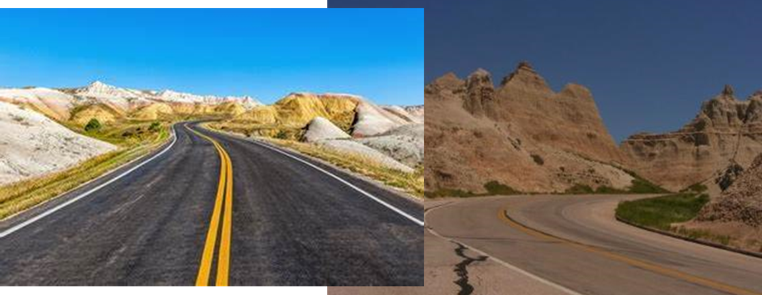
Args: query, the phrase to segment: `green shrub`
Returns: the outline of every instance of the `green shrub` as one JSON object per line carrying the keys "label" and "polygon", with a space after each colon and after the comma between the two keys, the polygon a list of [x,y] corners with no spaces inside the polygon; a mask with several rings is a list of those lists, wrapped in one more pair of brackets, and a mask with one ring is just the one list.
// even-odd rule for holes
{"label": "green shrub", "polygon": [[428,198],[449,197],[468,197],[475,196],[477,195],[469,191],[465,191],[458,189],[439,189],[439,190],[431,192],[424,192],[424,196]]}
{"label": "green shrub", "polygon": [[582,184],[575,184],[575,185],[567,189],[564,193],[569,194],[591,194],[596,192],[590,187],[590,186]]}
{"label": "green shrub", "polygon": [[520,194],[521,192],[512,188],[512,187],[502,184],[497,181],[491,181],[484,184],[484,188],[486,189],[488,193],[486,194],[491,195],[509,195]]}
{"label": "green shrub", "polygon": [[156,132],[160,130],[161,124],[158,122],[153,122],[149,127],[149,131],[154,132]]}
{"label": "green shrub", "polygon": [[709,201],[708,195],[704,194],[698,195],[691,193],[680,193],[670,195],[631,201],[625,201],[620,203],[616,209],[616,216],[633,223],[644,226],[651,227],[663,230],[670,230],[671,223],[684,222],[693,219],[704,205]]}
{"label": "green shrub", "polygon": [[598,194],[621,194],[628,193],[628,191],[611,187],[605,186],[601,186],[597,188],[596,187],[595,193]]}
{"label": "green shrub", "polygon": [[669,191],[642,178],[637,177],[632,180],[632,184],[629,190],[629,192],[637,194],[649,194],[664,193],[668,193]]}
{"label": "green shrub", "polygon": [[669,193],[669,191],[641,177],[634,172],[626,169],[622,170],[634,178],[631,183],[631,185],[628,191],[631,193],[640,194]]}
{"label": "green shrub", "polygon": [[276,134],[275,138],[280,139],[288,139],[288,135],[285,130],[281,130]]}
{"label": "green shrub", "polygon": [[100,130],[101,128],[101,124],[96,118],[92,118],[86,125],[84,129],[87,132],[95,131],[96,132]]}

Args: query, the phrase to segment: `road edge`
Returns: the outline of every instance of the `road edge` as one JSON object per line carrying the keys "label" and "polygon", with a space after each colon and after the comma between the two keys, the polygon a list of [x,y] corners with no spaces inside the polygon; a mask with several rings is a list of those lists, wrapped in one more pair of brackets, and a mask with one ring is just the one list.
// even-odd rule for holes
{"label": "road edge", "polygon": [[[470,250],[487,257],[494,262],[502,266],[543,284],[558,290],[564,293],[572,295],[583,295],[569,288],[532,273],[491,255],[486,252],[481,250],[461,241],[443,236],[437,232],[430,226],[424,226],[426,230],[436,237],[444,240],[450,242],[462,245]],[[434,206],[424,210],[424,221],[428,214],[435,211],[458,203],[458,200],[454,200],[438,205]]]}
{"label": "road edge", "polygon": [[425,198],[418,198],[396,189],[370,177],[356,173],[344,168],[335,165],[327,161],[308,155],[287,147],[276,146],[264,140],[260,140],[253,137],[247,137],[237,133],[214,129],[208,127],[203,124],[198,124],[197,126],[209,131],[249,141],[254,141],[268,146],[274,148],[286,151],[290,153],[299,155],[321,164],[328,166],[339,171],[341,171],[359,180],[367,182],[377,188],[385,191],[398,197],[406,199],[414,202],[423,205]]}
{"label": "road edge", "polygon": [[744,255],[762,259],[762,253],[757,253],[745,250],[735,248],[724,245],[717,243],[701,240],[679,235],[674,233],[661,230],[640,225],[626,220],[615,214],[615,218],[618,222],[644,230],[655,233],[686,241],[691,242],[702,245],[732,252]]}
{"label": "road edge", "polygon": [[147,161],[157,154],[171,146],[176,139],[176,133],[174,129],[176,122],[170,126],[171,135],[166,142],[159,145],[144,155],[143,155],[111,169],[94,178],[83,183],[69,190],[47,200],[31,207],[23,211],[10,216],[6,219],[0,220],[0,239],[5,237],[22,228],[13,229],[18,226],[26,223],[36,218],[40,219],[46,216],[37,217],[44,214],[56,207],[76,199],[80,195],[72,196],[66,198],[65,196],[103,179],[114,176],[115,173],[131,165],[141,165],[143,161]]}

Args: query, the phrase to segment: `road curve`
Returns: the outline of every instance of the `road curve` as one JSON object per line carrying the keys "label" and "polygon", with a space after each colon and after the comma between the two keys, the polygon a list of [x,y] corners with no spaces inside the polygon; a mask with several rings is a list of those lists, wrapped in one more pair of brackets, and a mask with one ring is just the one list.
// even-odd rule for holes
{"label": "road curve", "polygon": [[[34,221],[0,238],[0,285],[193,285],[197,278],[220,182],[221,157],[212,142],[179,125],[174,127],[177,141],[163,153],[147,162],[137,161],[86,185],[22,214],[0,222],[0,234],[29,221]],[[190,123],[191,128],[216,140],[229,156],[232,169],[232,213],[228,283],[232,285],[423,285],[423,228],[406,218],[320,171],[255,143],[203,130]],[[323,168],[412,216],[422,219],[422,205],[394,194],[329,167]],[[74,199],[78,200],[39,219],[34,218]],[[82,194],[108,182],[108,184],[81,198]],[[119,179],[114,177],[137,167]],[[210,276],[216,276],[216,265]]]}
{"label": "road curve", "polygon": [[[632,195],[618,196],[535,196],[494,197],[454,200],[443,206],[430,210],[426,217],[426,226],[444,237],[456,240],[481,251],[494,258],[577,293],[584,294],[762,294],[762,259],[747,256],[668,237],[622,224],[614,219],[614,209],[620,200],[645,197]],[[473,294],[485,294],[477,290]]]}

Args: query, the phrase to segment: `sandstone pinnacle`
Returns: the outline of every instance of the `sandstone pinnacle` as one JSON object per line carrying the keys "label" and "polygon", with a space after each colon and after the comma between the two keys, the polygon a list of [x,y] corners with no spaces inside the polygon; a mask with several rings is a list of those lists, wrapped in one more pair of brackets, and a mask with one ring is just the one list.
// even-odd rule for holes
{"label": "sandstone pinnacle", "polygon": [[731,85],[726,84],[724,87],[722,94],[725,95],[732,96],[734,93],[734,91]]}

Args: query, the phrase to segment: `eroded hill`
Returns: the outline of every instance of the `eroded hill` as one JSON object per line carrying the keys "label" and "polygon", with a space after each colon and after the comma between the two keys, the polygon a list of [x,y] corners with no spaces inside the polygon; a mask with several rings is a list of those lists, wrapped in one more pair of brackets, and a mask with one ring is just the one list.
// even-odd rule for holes
{"label": "eroded hill", "polygon": [[465,81],[451,73],[439,78],[425,88],[426,119],[425,124],[425,148],[429,155],[425,160],[425,190],[433,194],[445,190],[460,190],[476,193],[484,192],[486,183],[495,182],[525,192],[561,192],[576,186],[585,186],[593,189],[602,188],[627,189],[635,178],[620,167],[624,161],[615,143],[603,124],[590,91],[582,85],[568,84],[559,92],[554,92],[540,75],[527,63],[523,62],[495,88],[489,73],[480,69],[471,74]]}
{"label": "eroded hill", "polygon": [[620,149],[631,161],[631,167],[641,175],[669,189],[678,190],[696,183],[702,182],[709,186],[725,188],[724,179],[731,178],[741,170],[748,167],[756,156],[762,152],[762,92],[757,92],[746,100],[738,100],[730,86],[726,86],[720,94],[703,103],[699,112],[693,120],[677,131],[661,134],[642,133],[631,136],[621,144]]}

